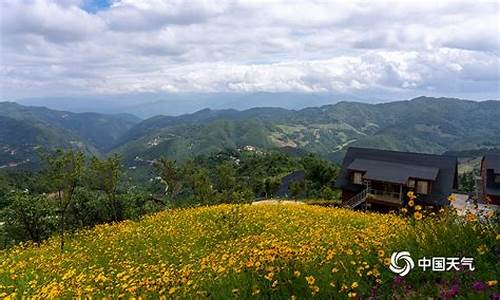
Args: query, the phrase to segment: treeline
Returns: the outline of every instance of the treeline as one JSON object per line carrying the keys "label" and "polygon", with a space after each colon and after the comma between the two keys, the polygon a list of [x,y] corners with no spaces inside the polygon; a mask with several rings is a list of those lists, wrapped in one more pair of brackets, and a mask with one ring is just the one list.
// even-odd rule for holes
{"label": "treeline", "polygon": [[[31,241],[38,243],[58,233],[62,250],[66,232],[98,224],[138,218],[143,215],[167,208],[226,203],[238,203],[249,202],[259,198],[274,198],[282,183],[282,177],[300,169],[305,174],[303,180],[292,182],[289,186],[288,197],[301,198],[318,198],[331,199],[335,197],[334,182],[339,168],[329,162],[312,155],[298,157],[276,151],[267,152],[253,151],[237,151],[217,153],[209,156],[201,156],[180,164],[164,158],[158,159],[152,166],[136,170],[124,167],[120,156],[114,155],[107,158],[87,157],[79,152],[68,150],[61,150],[41,156],[45,166],[37,172],[18,172],[0,175],[0,248],[22,241]],[[141,170],[144,176],[136,176]]]}

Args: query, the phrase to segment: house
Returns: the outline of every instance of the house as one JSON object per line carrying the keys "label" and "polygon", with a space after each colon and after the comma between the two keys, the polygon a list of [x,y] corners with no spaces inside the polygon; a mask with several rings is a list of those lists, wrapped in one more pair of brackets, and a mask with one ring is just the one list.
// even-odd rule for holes
{"label": "house", "polygon": [[490,203],[500,205],[500,154],[488,154],[483,157],[481,164],[481,188],[482,202],[486,203]]}
{"label": "house", "polygon": [[458,182],[457,166],[458,162],[457,157],[451,156],[417,153],[391,151],[365,148],[350,147],[344,158],[341,171],[335,185],[342,190],[342,202],[345,207],[365,207],[396,208],[405,204],[407,191],[412,191],[416,193],[418,201],[425,205],[444,206],[449,204],[448,197],[457,186]]}

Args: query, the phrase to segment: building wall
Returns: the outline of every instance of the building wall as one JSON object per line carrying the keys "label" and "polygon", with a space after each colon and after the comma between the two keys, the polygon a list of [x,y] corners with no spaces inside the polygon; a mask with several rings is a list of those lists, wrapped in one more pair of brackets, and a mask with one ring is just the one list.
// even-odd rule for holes
{"label": "building wall", "polygon": [[342,195],[341,197],[342,203],[343,203],[347,201],[357,194],[358,193],[347,190],[343,189],[342,191]]}
{"label": "building wall", "polygon": [[488,197],[491,202],[491,204],[500,205],[500,196],[496,196],[488,195]]}

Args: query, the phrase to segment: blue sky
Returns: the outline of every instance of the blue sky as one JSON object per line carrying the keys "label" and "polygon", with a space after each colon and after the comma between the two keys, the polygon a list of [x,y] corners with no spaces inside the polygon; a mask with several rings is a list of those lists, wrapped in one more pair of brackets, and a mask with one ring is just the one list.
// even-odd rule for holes
{"label": "blue sky", "polygon": [[372,97],[398,99],[414,95],[450,96],[473,99],[500,99],[500,10],[498,1],[395,1],[249,0],[111,0],[53,0],[5,0],[1,2],[1,38],[0,99],[61,95],[98,95],[140,93],[225,93],[284,92],[344,94],[364,98]]}
{"label": "blue sky", "polygon": [[81,4],[81,8],[88,12],[92,13],[96,13],[98,11],[106,9],[110,6],[112,1],[110,0],[86,0]]}

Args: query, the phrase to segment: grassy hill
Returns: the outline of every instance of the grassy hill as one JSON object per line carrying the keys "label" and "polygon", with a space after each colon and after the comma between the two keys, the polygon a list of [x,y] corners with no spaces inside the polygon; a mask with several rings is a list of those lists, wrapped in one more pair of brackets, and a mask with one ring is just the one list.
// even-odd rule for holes
{"label": "grassy hill", "polygon": [[[494,250],[498,237],[498,223],[458,220],[454,215],[444,212],[438,217],[425,213],[423,219],[405,218],[391,214],[365,213],[342,209],[316,207],[307,205],[283,205],[225,205],[166,211],[145,218],[138,222],[128,221],[112,225],[101,225],[91,229],[80,231],[70,237],[64,253],[60,253],[57,237],[49,240],[40,246],[22,245],[0,252],[0,297],[36,296],[41,298],[104,297],[189,298],[232,299],[260,298],[267,299],[350,298],[371,297],[402,299],[443,298],[447,295],[479,299],[486,299],[499,290],[493,280],[498,278],[498,254]],[[398,277],[388,269],[391,252],[407,250],[415,260],[420,257],[473,257],[476,271],[430,272],[415,268],[404,278]]]}
{"label": "grassy hill", "polygon": [[476,102],[456,99],[420,97],[412,100],[378,104],[369,104],[350,102],[341,102],[336,104],[313,108],[308,108],[296,111],[276,108],[260,108],[243,111],[229,110],[203,110],[194,114],[175,117],[155,117],[144,121],[135,126],[120,139],[115,150],[122,153],[127,157],[151,158],[154,153],[162,153],[170,158],[179,159],[205,153],[208,149],[219,151],[228,148],[233,149],[247,145],[270,148],[295,148],[301,151],[317,153],[325,157],[335,160],[342,159],[346,146],[357,146],[432,153],[442,153],[449,150],[467,150],[500,145],[500,101]]}

